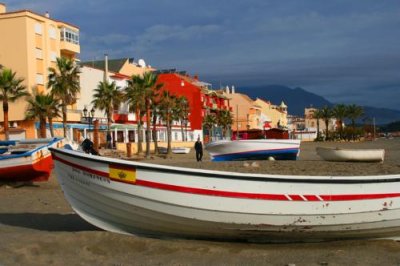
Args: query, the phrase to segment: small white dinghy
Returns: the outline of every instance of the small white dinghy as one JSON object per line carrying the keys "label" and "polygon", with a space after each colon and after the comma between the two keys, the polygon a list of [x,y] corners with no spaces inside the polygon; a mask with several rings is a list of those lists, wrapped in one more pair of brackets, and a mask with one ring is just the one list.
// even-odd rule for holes
{"label": "small white dinghy", "polygon": [[[190,152],[191,148],[185,147],[175,147],[171,149],[172,151],[172,153],[177,154],[188,154]],[[160,154],[167,154],[167,148],[163,147],[158,147],[158,150]]]}
{"label": "small white dinghy", "polygon": [[384,162],[385,149],[349,149],[333,148],[317,147],[316,150],[318,155],[322,158],[327,161],[350,162]]}

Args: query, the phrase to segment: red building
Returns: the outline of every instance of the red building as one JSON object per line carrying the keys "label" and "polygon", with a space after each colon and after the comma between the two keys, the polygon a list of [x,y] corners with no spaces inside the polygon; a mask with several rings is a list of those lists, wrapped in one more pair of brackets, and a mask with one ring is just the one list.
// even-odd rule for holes
{"label": "red building", "polygon": [[[189,133],[189,139],[192,140],[199,136],[203,136],[203,120],[206,115],[212,113],[216,114],[221,110],[227,110],[231,111],[228,98],[222,94],[222,92],[211,90],[211,84],[199,81],[197,77],[191,77],[182,72],[177,72],[171,70],[167,71],[158,71],[158,83],[163,85],[160,91],[165,90],[178,97],[185,96],[188,101],[189,110],[188,111],[188,121],[186,129]],[[122,104],[118,111],[114,113],[113,118],[116,123],[127,124],[137,124],[137,120],[136,115],[128,110],[128,106],[126,104]],[[127,79],[127,77],[122,75],[114,75],[113,79],[122,81]],[[181,126],[178,121],[173,123],[172,127],[178,130]],[[165,129],[163,125],[158,125],[156,126]]]}
{"label": "red building", "polygon": [[221,93],[213,90],[211,90],[211,85],[207,83],[199,81],[197,76],[193,77],[176,72],[171,73],[161,73],[158,77],[158,82],[163,84],[162,90],[167,90],[172,94],[179,96],[185,96],[189,103],[189,116],[188,118],[190,126],[192,130],[202,130],[203,117],[210,113],[218,113],[219,110],[231,110],[228,98]]}

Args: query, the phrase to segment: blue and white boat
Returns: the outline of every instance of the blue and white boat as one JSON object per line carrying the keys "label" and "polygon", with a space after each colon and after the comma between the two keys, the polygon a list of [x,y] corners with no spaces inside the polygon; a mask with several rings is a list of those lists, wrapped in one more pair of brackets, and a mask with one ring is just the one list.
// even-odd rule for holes
{"label": "blue and white boat", "polygon": [[247,139],[243,140],[223,140],[209,143],[204,147],[210,155],[212,161],[223,161],[246,160],[261,160],[273,158],[275,160],[295,160],[298,158],[300,149],[300,140],[284,139]]}

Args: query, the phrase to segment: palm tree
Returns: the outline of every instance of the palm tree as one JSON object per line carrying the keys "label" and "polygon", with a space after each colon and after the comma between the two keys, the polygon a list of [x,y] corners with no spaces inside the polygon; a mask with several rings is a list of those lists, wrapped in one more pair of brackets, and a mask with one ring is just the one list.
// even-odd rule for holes
{"label": "palm tree", "polygon": [[0,100],[3,104],[4,125],[4,131],[6,140],[9,140],[9,124],[8,126],[9,120],[8,116],[9,110],[9,102],[13,102],[22,97],[30,95],[26,90],[26,86],[22,85],[23,79],[16,77],[16,72],[14,72],[10,69],[4,68],[0,68]]}
{"label": "palm tree", "polygon": [[[40,127],[40,137],[45,139],[46,135],[46,117],[53,117],[58,114],[57,106],[56,102],[53,97],[49,94],[45,94],[42,92],[36,92],[35,90],[34,94],[29,97],[27,101],[29,105],[26,113],[26,119],[32,119],[39,118]],[[52,137],[55,135],[52,133]],[[50,126],[50,119],[49,124]]]}
{"label": "palm tree", "polygon": [[222,127],[222,131],[224,139],[226,137],[226,133],[231,126],[233,122],[233,118],[231,112],[227,110],[222,110],[218,113],[217,118],[217,124]]}
{"label": "palm tree", "polygon": [[152,72],[147,72],[142,75],[144,76],[143,77],[141,83],[140,83],[143,87],[142,89],[144,93],[145,102],[146,120],[146,158],[150,158],[151,126],[151,117],[152,103],[157,96],[158,94],[157,93],[159,90],[163,85],[164,84],[157,84],[157,82],[158,76]]}
{"label": "palm tree", "polygon": [[317,136],[316,140],[319,141],[320,139],[320,119],[322,119],[322,113],[320,109],[315,109],[312,114],[312,116],[315,120],[316,118],[317,132]]}
{"label": "palm tree", "polygon": [[177,121],[179,121],[181,126],[181,130],[182,140],[185,141],[186,141],[186,137],[184,133],[183,127],[184,123],[186,126],[188,115],[188,108],[189,110],[188,102],[187,98],[185,96],[181,96],[176,98],[176,117]]}
{"label": "palm tree", "polygon": [[60,104],[50,93],[48,96],[49,99],[46,100],[48,106],[47,111],[47,118],[49,125],[50,134],[52,138],[56,135],[54,133],[53,120],[54,118],[61,117],[60,111]]}
{"label": "palm tree", "polygon": [[157,154],[158,154],[158,142],[157,131],[156,127],[157,119],[159,116],[159,111],[158,107],[159,103],[159,99],[157,98],[155,98],[152,102],[152,107],[151,105],[152,111],[151,109],[152,117],[152,135],[154,146],[154,153]]}
{"label": "palm tree", "polygon": [[350,120],[351,120],[352,129],[353,135],[352,133],[352,138],[354,141],[355,122],[355,120],[361,117],[364,113],[364,111],[362,107],[360,106],[354,105],[356,104],[352,104],[347,106],[347,115]]}
{"label": "palm tree", "polygon": [[332,117],[332,110],[328,106],[324,106],[321,110],[320,108],[321,116],[321,117],[324,121],[326,130],[325,135],[325,140],[329,139],[329,121]]}
{"label": "palm tree", "polygon": [[142,78],[138,75],[134,75],[127,81],[129,85],[125,89],[125,99],[129,106],[130,111],[135,112],[137,121],[138,141],[137,146],[138,144],[137,154],[141,154],[143,152],[142,145],[143,140],[142,135],[142,115],[145,108],[144,101],[145,103],[145,97],[142,84]]}
{"label": "palm tree", "polygon": [[78,67],[73,60],[66,58],[62,57],[57,59],[56,68],[49,67],[48,83],[47,87],[51,89],[51,94],[59,101],[62,108],[63,126],[64,133],[64,137],[66,137],[67,111],[67,106],[75,103],[77,94],[80,92],[79,75],[80,71]]}
{"label": "palm tree", "polygon": [[206,128],[209,133],[209,138],[211,138],[212,140],[213,134],[213,128],[216,123],[217,123],[217,119],[215,115],[213,114],[207,114],[204,118],[203,122],[203,126]]}
{"label": "palm tree", "polygon": [[175,109],[176,103],[176,96],[170,94],[170,92],[165,90],[166,91],[163,91],[160,97],[159,105],[160,115],[163,121],[165,121],[167,129],[167,157],[171,157],[172,153],[171,145],[172,135],[172,126],[173,116],[174,118],[173,110]]}
{"label": "palm tree", "polygon": [[112,121],[112,115],[116,107],[117,109],[123,99],[123,94],[120,90],[120,86],[119,88],[114,81],[112,82],[104,81],[99,83],[97,87],[94,91],[92,103],[94,106],[94,108],[104,111],[107,117],[107,133],[110,133],[110,129]]}
{"label": "palm tree", "polygon": [[344,138],[343,137],[343,127],[344,119],[346,118],[347,114],[347,110],[346,105],[342,104],[339,104],[335,105],[332,111],[332,115],[337,119],[337,123],[339,127],[338,130],[340,139]]}

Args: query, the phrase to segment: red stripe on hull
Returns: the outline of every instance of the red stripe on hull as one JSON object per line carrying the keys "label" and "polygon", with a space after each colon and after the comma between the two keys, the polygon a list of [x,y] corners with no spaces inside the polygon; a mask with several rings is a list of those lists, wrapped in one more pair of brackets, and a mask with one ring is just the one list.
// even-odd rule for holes
{"label": "red stripe on hull", "polygon": [[38,160],[32,164],[2,168],[0,168],[0,180],[3,181],[35,181],[33,182],[47,181],[53,168],[53,161],[51,156],[47,156],[40,160]]}

